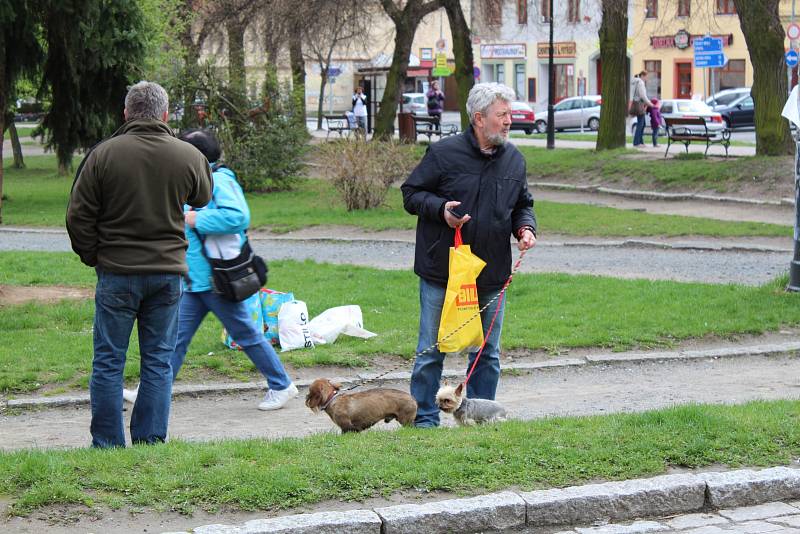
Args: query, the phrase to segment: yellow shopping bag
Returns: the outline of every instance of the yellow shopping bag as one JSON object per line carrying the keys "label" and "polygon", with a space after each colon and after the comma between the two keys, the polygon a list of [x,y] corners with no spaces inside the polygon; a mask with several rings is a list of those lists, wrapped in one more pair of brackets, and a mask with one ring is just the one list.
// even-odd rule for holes
{"label": "yellow shopping bag", "polygon": [[485,266],[485,262],[471,252],[470,246],[462,243],[460,228],[456,228],[454,245],[449,252],[449,275],[438,334],[439,350],[443,352],[477,351],[483,343],[482,323],[478,314],[479,306],[476,279]]}

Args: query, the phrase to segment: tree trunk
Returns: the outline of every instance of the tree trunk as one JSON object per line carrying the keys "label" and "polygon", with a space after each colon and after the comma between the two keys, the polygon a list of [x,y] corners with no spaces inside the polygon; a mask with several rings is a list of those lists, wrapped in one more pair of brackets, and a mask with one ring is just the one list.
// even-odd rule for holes
{"label": "tree trunk", "polygon": [[373,137],[382,140],[390,139],[394,133],[394,124],[397,106],[401,97],[403,82],[407,71],[410,53],[417,23],[407,20],[402,20],[395,23],[396,34],[395,39],[395,45],[392,62],[388,74],[384,93],[380,103],[378,112],[376,116]]}
{"label": "tree trunk", "polygon": [[305,63],[302,50],[302,33],[300,29],[295,29],[297,30],[290,33],[289,44],[290,59],[292,74],[292,93],[298,119],[304,126],[306,119],[305,92]]}
{"label": "tree trunk", "polygon": [[322,125],[324,109],[324,95],[328,77],[328,70],[327,66],[320,65],[321,74],[320,89],[319,94],[318,109],[317,126],[317,130],[322,130]]}
{"label": "tree trunk", "polygon": [[244,95],[246,91],[245,56],[244,43],[245,25],[238,20],[238,17],[230,17],[226,23],[226,28],[228,40],[229,87],[238,95]]}
{"label": "tree trunk", "polygon": [[458,100],[461,117],[461,127],[464,131],[469,125],[469,117],[466,110],[466,103],[470,90],[474,84],[474,62],[471,39],[471,33],[467,22],[464,16],[459,0],[443,0],[451,30],[453,42],[453,50],[456,67],[455,74],[458,90]]}
{"label": "tree trunk", "polygon": [[756,142],[756,154],[761,155],[775,155],[794,154],[794,144],[791,139],[788,122],[780,116],[787,97],[787,74],[784,55],[784,32],[779,15],[779,0],[734,0],[753,67],[753,84],[751,92],[754,101]]}
{"label": "tree trunk", "polygon": [[[3,180],[4,176],[3,161],[3,146],[5,137],[4,133],[5,129],[5,117],[3,113],[0,113],[0,224],[2,224],[3,190]],[[0,73],[5,73],[5,49],[2,36],[2,32],[0,32]],[[0,109],[5,110],[7,105],[6,92],[4,87],[1,86],[5,83],[5,79],[0,82]]]}
{"label": "tree trunk", "polygon": [[625,147],[628,98],[626,67],[627,56],[626,45],[628,22],[628,0],[602,0],[602,20],[599,33],[600,41],[600,53],[602,64],[602,103],[599,128],[596,144],[597,151]]}
{"label": "tree trunk", "polygon": [[8,130],[11,141],[14,165],[14,168],[21,169],[25,168],[21,145],[16,127],[12,117],[6,119],[8,122]]}

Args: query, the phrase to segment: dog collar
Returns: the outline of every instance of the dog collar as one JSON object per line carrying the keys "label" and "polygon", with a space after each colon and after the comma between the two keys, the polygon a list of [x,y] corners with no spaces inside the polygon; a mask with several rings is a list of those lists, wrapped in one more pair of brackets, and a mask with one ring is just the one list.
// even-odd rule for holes
{"label": "dog collar", "polygon": [[322,411],[326,410],[329,405],[333,402],[340,393],[339,391],[336,391],[325,403],[321,408]]}

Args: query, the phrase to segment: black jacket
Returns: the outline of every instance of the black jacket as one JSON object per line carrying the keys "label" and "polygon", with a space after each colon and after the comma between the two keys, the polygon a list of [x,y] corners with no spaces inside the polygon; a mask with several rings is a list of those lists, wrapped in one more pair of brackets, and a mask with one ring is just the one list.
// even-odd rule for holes
{"label": "black jacket", "polygon": [[488,263],[476,281],[480,290],[494,290],[502,287],[510,273],[512,256],[510,239],[521,227],[530,226],[536,229],[536,220],[533,211],[533,196],[528,192],[525,159],[515,147],[507,143],[490,156],[481,152],[471,127],[462,134],[448,137],[430,145],[423,159],[401,187],[405,209],[410,213],[418,216],[414,270],[417,275],[438,285],[446,285],[448,277],[449,249],[453,245],[454,230],[445,223],[443,215],[445,201],[460,200],[462,211],[471,215],[471,220],[462,227],[463,243],[471,245],[472,252]]}

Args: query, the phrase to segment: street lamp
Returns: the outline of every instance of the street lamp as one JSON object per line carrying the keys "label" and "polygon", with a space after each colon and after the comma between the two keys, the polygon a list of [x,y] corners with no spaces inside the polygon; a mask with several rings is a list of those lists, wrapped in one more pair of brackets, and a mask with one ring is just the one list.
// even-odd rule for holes
{"label": "street lamp", "polygon": [[547,149],[554,149],[554,99],[555,81],[554,58],[554,4],[553,0],[549,0],[549,44],[548,75],[548,101],[547,124]]}

